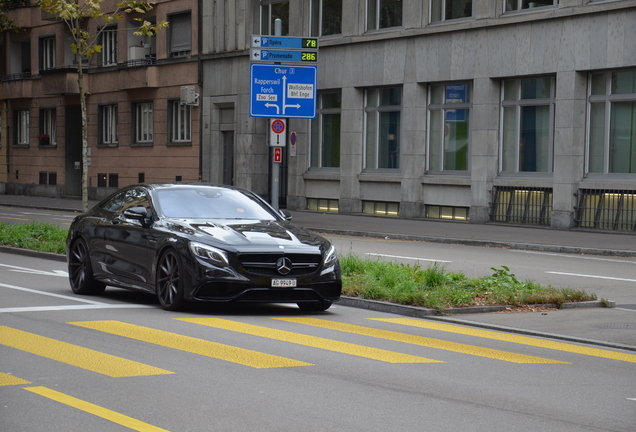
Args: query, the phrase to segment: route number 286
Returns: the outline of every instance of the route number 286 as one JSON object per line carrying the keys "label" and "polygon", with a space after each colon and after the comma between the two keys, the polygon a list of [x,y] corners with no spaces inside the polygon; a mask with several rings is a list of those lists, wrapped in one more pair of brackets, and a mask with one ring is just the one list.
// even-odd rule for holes
{"label": "route number 286", "polygon": [[313,61],[313,62],[317,61],[317,53],[315,52],[303,52],[302,55],[301,60],[304,61]]}

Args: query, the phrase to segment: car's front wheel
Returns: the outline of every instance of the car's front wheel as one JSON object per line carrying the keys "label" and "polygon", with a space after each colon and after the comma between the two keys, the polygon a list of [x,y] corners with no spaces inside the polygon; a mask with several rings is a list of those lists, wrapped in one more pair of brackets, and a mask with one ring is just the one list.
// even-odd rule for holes
{"label": "car's front wheel", "polygon": [[89,253],[88,247],[86,243],[83,239],[77,239],[71,246],[68,265],[69,281],[73,292],[82,295],[98,295],[104,292],[106,285],[94,279]]}
{"label": "car's front wheel", "polygon": [[297,303],[298,306],[302,311],[320,312],[324,311],[331,307],[332,302],[328,301],[320,301],[316,302],[301,302]]}
{"label": "car's front wheel", "polygon": [[184,285],[181,260],[177,252],[173,249],[169,249],[161,255],[157,266],[156,287],[157,296],[162,307],[166,310],[175,311],[183,308],[185,303],[184,296]]}

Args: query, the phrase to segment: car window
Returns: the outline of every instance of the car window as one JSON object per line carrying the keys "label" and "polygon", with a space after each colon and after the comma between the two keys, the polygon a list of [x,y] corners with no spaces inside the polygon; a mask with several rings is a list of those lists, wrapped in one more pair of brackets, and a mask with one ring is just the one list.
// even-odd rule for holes
{"label": "car window", "polygon": [[139,188],[135,188],[129,190],[124,194],[123,201],[122,211],[134,207],[143,207],[150,211],[150,204],[147,191],[144,189]]}
{"label": "car window", "polygon": [[124,192],[120,192],[112,197],[112,198],[102,205],[102,209],[113,212],[117,212],[121,211],[123,206]]}
{"label": "car window", "polygon": [[199,188],[170,188],[159,190],[157,194],[160,208],[166,217],[180,218],[237,219],[260,220],[275,220],[275,216],[258,202],[239,191],[229,189],[210,187],[201,187]]}

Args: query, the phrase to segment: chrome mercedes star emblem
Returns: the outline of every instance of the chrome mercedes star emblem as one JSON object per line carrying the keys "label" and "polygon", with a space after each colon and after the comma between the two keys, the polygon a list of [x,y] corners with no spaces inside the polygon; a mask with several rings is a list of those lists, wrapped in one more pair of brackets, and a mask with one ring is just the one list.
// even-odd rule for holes
{"label": "chrome mercedes star emblem", "polygon": [[276,268],[279,274],[284,275],[286,275],[290,273],[292,269],[292,263],[290,259],[286,257],[281,257],[283,258],[279,258],[276,262]]}

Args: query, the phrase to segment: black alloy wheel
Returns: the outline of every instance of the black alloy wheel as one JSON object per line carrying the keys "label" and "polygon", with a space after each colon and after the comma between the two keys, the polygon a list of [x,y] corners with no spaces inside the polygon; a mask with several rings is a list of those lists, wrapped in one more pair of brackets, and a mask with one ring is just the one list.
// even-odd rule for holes
{"label": "black alloy wheel", "polygon": [[181,259],[176,251],[170,249],[162,254],[157,267],[156,284],[156,290],[159,301],[162,307],[166,310],[175,311],[183,308],[185,302],[183,297],[184,293],[184,284],[181,269],[182,271]]}
{"label": "black alloy wheel", "polygon": [[106,286],[104,283],[97,281],[93,278],[93,273],[90,261],[89,251],[86,242],[82,239],[78,239],[72,244],[69,256],[68,269],[70,285],[74,293],[82,295],[98,295],[104,292]]}
{"label": "black alloy wheel", "polygon": [[326,310],[332,306],[332,302],[328,301],[319,301],[317,302],[301,302],[297,303],[298,307],[303,311],[314,312],[321,312]]}

